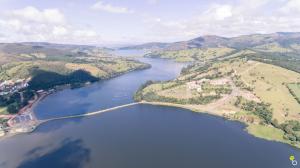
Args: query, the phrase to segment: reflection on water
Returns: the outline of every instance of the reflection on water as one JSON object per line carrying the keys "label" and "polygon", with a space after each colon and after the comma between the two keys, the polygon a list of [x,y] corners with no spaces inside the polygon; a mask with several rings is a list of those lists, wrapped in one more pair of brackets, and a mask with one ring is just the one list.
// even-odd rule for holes
{"label": "reflection on water", "polygon": [[148,63],[152,65],[151,69],[137,71],[133,72],[108,80],[101,81],[86,87],[72,90],[71,89],[67,89],[49,96],[39,103],[35,110],[38,118],[43,119],[74,114],[78,114],[90,112],[108,108],[116,106],[133,102],[133,95],[140,85],[144,83],[148,80],[167,80],[174,79],[180,72],[183,66],[186,66],[187,64],[180,63],[176,63],[176,62],[158,59],[149,59],[141,58],[140,60]]}
{"label": "reflection on water", "polygon": [[22,162],[18,167],[21,168],[28,168],[39,167],[44,167],[42,168],[49,167],[56,168],[60,167],[65,168],[78,168],[85,167],[85,165],[90,159],[90,150],[84,147],[81,139],[74,140],[68,139],[64,139],[58,147],[49,151],[45,152],[44,149],[48,147],[36,147],[28,152],[24,157],[24,158],[28,158]]}
{"label": "reflection on water", "polygon": [[[47,168],[72,167],[83,167],[130,168],[134,167],[151,168],[165,168],[167,167],[178,168],[186,167],[191,168],[203,167],[240,168],[280,168],[290,166],[289,155],[294,154],[297,160],[300,156],[299,150],[294,149],[287,145],[255,138],[243,131],[244,126],[237,122],[227,121],[221,118],[192,112],[182,109],[171,107],[166,107],[147,105],[137,105],[129,107],[91,117],[83,118],[77,122],[67,122],[72,120],[64,120],[51,122],[41,126],[33,133],[26,135],[17,136],[0,142],[1,151],[0,156],[1,163],[5,163],[4,168],[19,167]],[[59,129],[52,130],[52,126],[61,124]]]}
{"label": "reflection on water", "polygon": [[[30,168],[88,167],[119,168],[197,168],[201,167],[236,168],[281,168],[291,166],[288,158],[292,153],[298,160],[300,156],[300,151],[287,145],[255,138],[243,131],[244,126],[237,122],[227,121],[221,118],[193,112],[178,108],[147,105],[136,105],[89,117],[49,122],[37,128],[35,132],[0,140],[0,167],[7,168],[21,167]],[[45,99],[37,106],[36,111],[39,118],[47,118],[88,112],[111,107],[132,102],[132,95],[140,85],[148,80],[169,80],[178,75],[184,64],[163,60],[141,59],[153,65],[151,69],[133,72],[110,80],[102,81],[86,87],[73,90],[65,90],[51,95]]]}

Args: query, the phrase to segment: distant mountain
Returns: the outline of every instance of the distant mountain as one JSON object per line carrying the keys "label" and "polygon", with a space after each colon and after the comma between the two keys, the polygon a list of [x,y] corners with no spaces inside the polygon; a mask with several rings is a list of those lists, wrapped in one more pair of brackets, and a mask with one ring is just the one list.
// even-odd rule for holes
{"label": "distant mountain", "polygon": [[218,36],[213,35],[203,36],[193,39],[186,41],[177,42],[173,43],[148,43],[140,45],[131,46],[120,48],[123,49],[140,49],[161,50],[179,50],[195,48],[203,48],[222,47],[226,47],[238,49],[243,49],[271,43],[277,43],[282,46],[287,46],[291,44],[300,44],[300,32],[294,32],[296,33],[288,32],[276,32],[278,33],[266,34],[260,34],[244,35],[236,37],[229,38]]}
{"label": "distant mountain", "polygon": [[11,62],[16,61],[25,61],[35,59],[52,59],[61,58],[59,59],[66,58],[76,57],[93,56],[110,56],[109,51],[113,49],[88,45],[83,45],[63,44],[59,44],[43,42],[22,42],[20,43],[0,43],[0,65]]}
{"label": "distant mountain", "polygon": [[94,46],[79,45],[59,44],[48,43],[36,42],[25,42],[23,43],[0,43],[0,52],[8,54],[14,54],[12,55],[21,54],[41,53],[43,53],[47,55],[57,55],[55,56],[68,54],[74,53],[74,51],[87,50],[89,50],[95,48]]}
{"label": "distant mountain", "polygon": [[151,43],[147,43],[139,45],[130,46],[126,47],[122,47],[118,49],[124,50],[133,49],[152,49],[150,50],[155,49],[153,50],[165,48],[169,46],[171,44],[169,43],[163,43],[157,42],[153,42]]}

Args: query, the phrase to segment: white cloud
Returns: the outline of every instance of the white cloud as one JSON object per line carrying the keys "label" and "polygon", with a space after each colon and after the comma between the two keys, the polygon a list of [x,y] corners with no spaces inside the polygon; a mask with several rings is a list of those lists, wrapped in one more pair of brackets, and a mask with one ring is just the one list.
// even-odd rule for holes
{"label": "white cloud", "polygon": [[37,8],[30,6],[29,6],[22,9],[14,10],[10,12],[9,12],[11,16],[20,18],[27,21],[39,22],[58,23],[63,23],[65,22],[65,18],[63,14],[57,9],[50,9],[38,10]]}
{"label": "white cloud", "polygon": [[[200,12],[193,17],[179,20],[165,20],[157,21],[155,18],[147,20],[148,29],[152,31],[147,33],[151,41],[171,41],[184,40],[203,35],[209,35],[234,36],[246,34],[263,33],[270,33],[283,31],[286,32],[293,32],[300,31],[300,15],[298,11],[300,7],[300,0],[288,0],[290,1],[282,0],[242,0],[237,4],[212,4],[205,10]],[[283,8],[286,9],[286,13],[282,15]]]}
{"label": "white cloud", "polygon": [[212,20],[224,20],[224,19],[232,16],[233,15],[232,12],[232,6],[228,5],[213,4],[212,6],[211,4],[211,7],[203,12],[200,17],[202,17],[202,15],[205,15],[207,19]]}
{"label": "white cloud", "polygon": [[288,1],[284,6],[280,8],[280,12],[281,11],[286,14],[289,13],[295,12],[299,13],[298,12],[300,13],[300,0],[288,0]]}
{"label": "white cloud", "polygon": [[118,14],[124,13],[122,14],[127,13],[134,13],[134,11],[129,9],[125,7],[118,6],[114,6],[110,4],[102,2],[103,1],[98,1],[100,2],[95,3],[91,8],[95,10],[99,10],[111,13],[120,13]]}
{"label": "white cloud", "polygon": [[58,36],[60,36],[68,34],[68,32],[67,28],[66,28],[62,26],[54,26],[53,31],[52,30],[53,35]]}
{"label": "white cloud", "polygon": [[[107,22],[103,29],[99,24],[97,30],[103,32],[103,36],[100,37],[92,27],[86,27],[81,24],[76,26],[69,22],[68,20],[60,10],[55,8],[51,9],[42,9],[30,6],[21,9],[17,9],[0,13],[0,42],[25,41],[44,41],[64,43],[101,43],[104,39],[100,38],[105,36],[106,40],[116,43],[119,42],[156,41],[172,41],[185,40],[199,36],[208,34],[212,34],[224,36],[235,36],[243,34],[264,33],[271,33],[279,31],[300,31],[300,0],[244,0],[234,1],[230,0],[225,2],[219,1],[217,3],[205,4],[205,9],[192,11],[193,16],[181,18],[181,13],[170,10],[174,16],[161,14],[141,13],[136,12],[136,18],[141,18],[141,20],[136,19],[132,19],[133,15],[127,15],[130,19],[123,28],[135,27],[125,32],[120,31],[118,27],[114,27]],[[103,1],[96,2],[91,8],[94,10],[123,14],[135,12],[127,7],[117,6]],[[145,0],[143,5],[158,4],[161,0]],[[125,15],[122,19],[128,19]],[[93,22],[90,18],[87,22]],[[91,25],[100,23],[89,23]],[[76,18],[71,20],[76,22]],[[176,15],[176,19],[172,20]]]}
{"label": "white cloud", "polygon": [[0,14],[0,31],[2,34],[0,38],[1,42],[31,41],[44,41],[62,43],[95,43],[99,42],[101,38],[97,33],[92,30],[79,28],[72,26],[72,24],[68,23],[63,13],[57,9],[46,9],[40,10],[34,7],[29,6],[22,9],[13,10],[4,12],[6,13],[2,17]]}
{"label": "white cloud", "polygon": [[232,7],[228,5],[222,5],[217,7],[216,6],[215,12],[215,16],[216,20],[223,20],[228,17],[231,17],[232,15]]}

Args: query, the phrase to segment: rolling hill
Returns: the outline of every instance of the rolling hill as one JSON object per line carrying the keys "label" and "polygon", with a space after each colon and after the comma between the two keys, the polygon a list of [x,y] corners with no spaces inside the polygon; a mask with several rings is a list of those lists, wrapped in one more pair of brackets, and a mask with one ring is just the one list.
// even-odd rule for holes
{"label": "rolling hill", "polygon": [[149,68],[150,65],[131,59],[115,56],[107,52],[110,49],[92,46],[56,44],[46,43],[0,43],[0,114],[16,113],[37,95],[37,90],[50,90],[60,85],[69,85],[72,87],[78,87],[86,83],[92,82],[113,77],[134,70]]}
{"label": "rolling hill", "polygon": [[277,43],[285,47],[289,46],[293,44],[300,44],[300,33],[296,32],[297,33],[276,32],[278,33],[266,34],[262,34],[244,35],[236,37],[226,38],[228,37],[223,37],[212,35],[203,36],[192,39],[191,40],[172,43],[149,43],[140,45],[132,46],[125,47],[120,49],[146,49],[167,50],[182,50],[194,48],[204,48],[221,47],[225,47],[239,49],[251,48],[257,46],[265,44],[273,43]]}

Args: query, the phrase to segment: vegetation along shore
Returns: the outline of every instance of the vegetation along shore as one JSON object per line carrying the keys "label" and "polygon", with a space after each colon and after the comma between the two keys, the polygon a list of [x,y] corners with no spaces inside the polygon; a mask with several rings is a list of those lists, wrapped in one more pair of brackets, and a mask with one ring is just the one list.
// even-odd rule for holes
{"label": "vegetation along shore", "polygon": [[[300,63],[299,50],[300,43],[298,39],[299,34],[288,34],[276,33],[278,34],[244,36],[230,39],[225,39],[227,43],[217,40],[211,40],[218,37],[203,37],[202,40],[195,39],[187,42],[182,42],[180,48],[178,43],[168,44],[166,48],[162,48],[144,56],[146,57],[173,59],[177,61],[188,61],[193,64],[183,69],[180,76],[173,80],[164,82],[156,81],[149,81],[140,87],[134,97],[136,101],[141,101],[152,104],[164,105],[185,108],[198,112],[203,112],[224,117],[228,119],[241,121],[247,125],[246,129],[251,134],[258,137],[290,144],[296,147],[300,148],[300,73],[299,65]],[[188,48],[195,44],[200,45],[200,47]],[[262,40],[268,38],[268,42]]]}
{"label": "vegetation along shore", "polygon": [[4,135],[13,128],[17,128],[22,132],[19,128],[32,121],[33,123],[36,120],[33,112],[34,105],[42,98],[49,94],[66,87],[74,88],[83,86],[86,84],[113,77],[135,70],[149,68],[150,65],[131,59],[115,56],[109,53],[106,48],[100,48],[92,46],[70,45],[64,45],[45,43],[11,43],[7,44],[3,43],[0,46],[0,131],[0,135]]}

